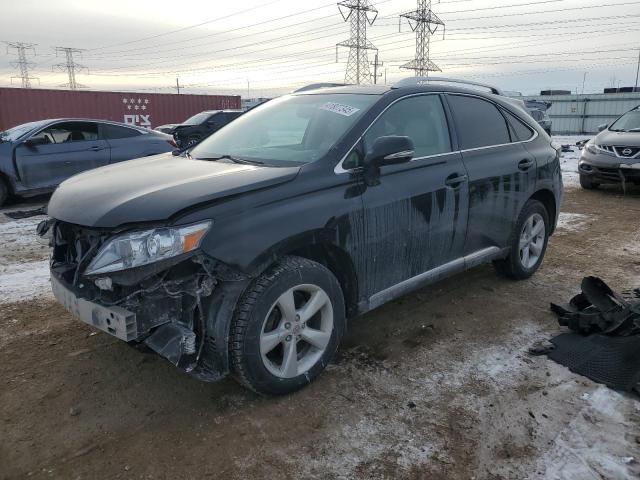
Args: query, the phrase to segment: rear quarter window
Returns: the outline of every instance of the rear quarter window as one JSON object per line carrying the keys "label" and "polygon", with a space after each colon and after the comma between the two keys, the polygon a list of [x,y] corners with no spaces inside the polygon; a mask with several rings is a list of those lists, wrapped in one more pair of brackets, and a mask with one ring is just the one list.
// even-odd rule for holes
{"label": "rear quarter window", "polygon": [[525,141],[530,139],[534,136],[534,131],[522,121],[520,120],[514,115],[507,111],[504,111],[512,130],[514,137],[513,141]]}
{"label": "rear quarter window", "polygon": [[142,135],[140,131],[131,128],[108,124],[102,124],[102,132],[103,138],[108,140],[113,139],[117,139],[130,138]]}

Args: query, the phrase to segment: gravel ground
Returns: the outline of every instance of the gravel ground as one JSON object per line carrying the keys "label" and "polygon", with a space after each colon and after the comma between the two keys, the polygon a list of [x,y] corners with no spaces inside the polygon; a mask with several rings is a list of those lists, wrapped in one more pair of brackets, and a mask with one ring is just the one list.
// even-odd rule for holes
{"label": "gravel ground", "polygon": [[317,381],[299,393],[283,398],[262,398],[246,392],[229,379],[210,385],[193,380],[160,358],[139,353],[119,341],[82,325],[51,300],[46,277],[46,250],[30,235],[39,218],[12,221],[0,213],[0,440],[0,479],[19,478],[218,478],[241,479],[288,478],[352,479],[631,479],[640,476],[640,404],[638,398],[608,390],[544,358],[528,356],[527,347],[560,331],[548,308],[549,301],[565,301],[577,291],[583,275],[599,275],[619,290],[640,286],[640,192],[608,188],[588,192],[575,188],[576,153],[563,158],[567,189],[558,231],[552,238],[543,267],[532,279],[516,283],[497,277],[490,266],[480,267],[400,299],[352,321],[337,359]]}

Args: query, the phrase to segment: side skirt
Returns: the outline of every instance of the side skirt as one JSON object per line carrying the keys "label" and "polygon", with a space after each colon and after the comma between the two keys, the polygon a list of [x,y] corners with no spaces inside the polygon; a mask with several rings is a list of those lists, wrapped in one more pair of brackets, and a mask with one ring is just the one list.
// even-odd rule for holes
{"label": "side skirt", "polygon": [[359,303],[359,313],[363,313],[376,308],[388,302],[422,287],[436,282],[453,275],[467,270],[479,265],[496,259],[503,258],[508,254],[508,248],[489,247],[463,257],[458,258],[440,266],[408,279],[379,292],[373,295],[366,301]]}

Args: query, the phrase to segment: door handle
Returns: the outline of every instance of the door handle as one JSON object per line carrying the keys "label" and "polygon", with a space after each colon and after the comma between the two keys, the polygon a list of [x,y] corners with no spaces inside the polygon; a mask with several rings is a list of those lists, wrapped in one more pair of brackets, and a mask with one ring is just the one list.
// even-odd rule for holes
{"label": "door handle", "polygon": [[518,164],[518,169],[525,171],[532,167],[534,163],[533,160],[529,159],[522,159]]}
{"label": "door handle", "polygon": [[445,180],[445,184],[447,187],[456,188],[460,186],[464,182],[468,181],[468,176],[464,175],[452,174]]}
{"label": "door handle", "polygon": [[93,146],[88,149],[91,151],[99,151],[103,149],[105,147],[99,146]]}

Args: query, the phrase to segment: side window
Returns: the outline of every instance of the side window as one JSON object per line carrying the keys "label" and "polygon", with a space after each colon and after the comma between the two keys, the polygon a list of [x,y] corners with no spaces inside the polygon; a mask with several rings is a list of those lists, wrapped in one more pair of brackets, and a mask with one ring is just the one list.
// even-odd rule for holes
{"label": "side window", "polygon": [[52,143],[57,144],[75,142],[97,140],[98,136],[98,131],[97,124],[86,122],[62,122],[48,127],[31,138],[44,138],[46,143]]}
{"label": "side window", "polygon": [[459,95],[449,95],[448,100],[454,113],[461,150],[510,143],[510,136],[506,121],[504,117],[495,105],[488,101],[475,97]]}
{"label": "side window", "polygon": [[118,139],[135,137],[141,135],[142,133],[136,129],[125,127],[109,124],[102,124],[102,132],[103,138],[108,140],[113,139]]}
{"label": "side window", "polygon": [[522,141],[529,140],[534,134],[532,129],[514,115],[507,111],[504,111],[515,137],[512,141]]}
{"label": "side window", "polygon": [[[439,95],[423,95],[403,99],[397,102],[387,109],[373,124],[364,136],[364,147],[365,151],[371,148],[377,138],[384,136],[409,136],[414,143],[414,158],[422,157],[444,153],[451,152],[451,145],[447,121]],[[343,168],[347,169],[356,167],[360,162],[359,156],[351,154],[344,161]]]}

